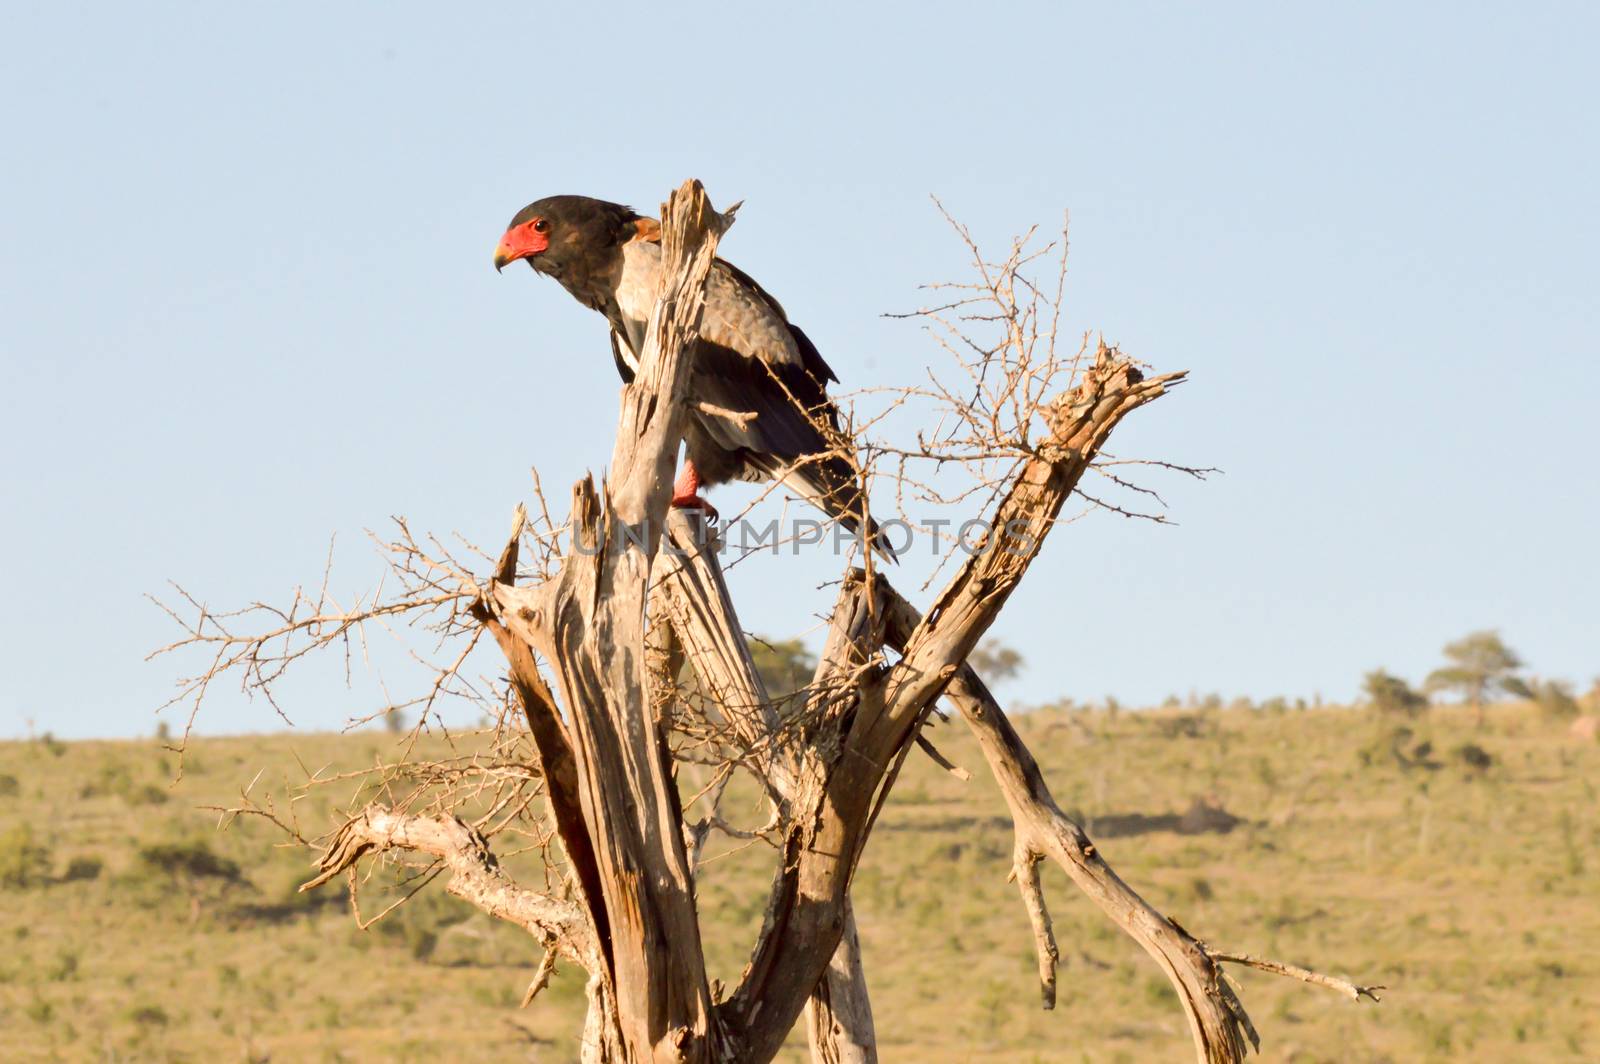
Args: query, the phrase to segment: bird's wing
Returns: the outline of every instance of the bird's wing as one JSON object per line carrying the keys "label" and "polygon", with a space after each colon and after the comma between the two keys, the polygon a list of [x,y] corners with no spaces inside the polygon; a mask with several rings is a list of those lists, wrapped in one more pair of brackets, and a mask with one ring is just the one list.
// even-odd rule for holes
{"label": "bird's wing", "polygon": [[[837,408],[810,376],[796,366],[762,364],[718,344],[703,340],[697,349],[693,394],[697,404],[693,415],[707,440],[738,460],[740,479],[779,481],[851,530],[859,528],[865,505],[854,468],[829,437],[840,428]],[[884,556],[892,559],[894,552],[879,542],[876,523],[867,518],[869,537]]]}
{"label": "bird's wing", "polygon": [[[853,531],[860,526],[865,504],[851,463],[829,440],[839,428],[839,413],[825,386],[838,379],[807,335],[789,321],[780,303],[744,272],[719,258],[710,273],[691,390],[697,405],[693,415],[706,441],[733,459],[743,480],[778,480]],[[613,349],[625,378],[631,376],[626,357],[642,339],[642,319],[648,318],[659,269],[659,248],[638,246],[648,239],[636,242],[627,257],[617,303],[632,328]],[[869,516],[866,520],[868,540],[887,560],[894,556]]]}
{"label": "bird's wing", "polygon": [[[635,371],[629,358],[625,357],[623,349],[629,342],[620,336],[617,329],[613,327],[610,332],[610,341],[616,366],[624,384],[632,383],[635,377]],[[631,353],[631,344],[629,348]]]}
{"label": "bird's wing", "polygon": [[824,385],[839,380],[805,332],[790,322],[780,303],[751,277],[728,261],[716,259],[711,284],[713,292],[721,296],[725,291],[731,297],[730,302],[739,305],[749,304],[763,317],[775,317],[777,322],[768,327],[775,328],[778,322],[787,336],[782,336],[771,361],[794,361]]}
{"label": "bird's wing", "polygon": [[816,380],[798,366],[755,359],[704,336],[695,353],[693,392],[709,437],[726,450],[749,450],[787,461],[829,449],[823,426],[838,428],[838,411]]}
{"label": "bird's wing", "polygon": [[[790,322],[781,304],[754,279],[729,261],[717,258],[708,280],[706,313],[700,326],[703,336],[734,351],[775,365],[792,364],[801,368],[823,386],[839,379],[807,335]],[[640,228],[640,235],[625,247],[625,266],[616,297],[623,317],[637,322],[638,336],[623,335],[635,352],[642,337],[643,323],[648,320],[660,274],[660,227]]]}

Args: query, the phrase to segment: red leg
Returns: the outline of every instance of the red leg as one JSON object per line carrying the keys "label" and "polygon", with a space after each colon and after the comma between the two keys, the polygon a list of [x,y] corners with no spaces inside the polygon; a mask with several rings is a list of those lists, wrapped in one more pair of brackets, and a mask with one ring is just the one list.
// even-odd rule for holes
{"label": "red leg", "polygon": [[703,510],[708,518],[715,520],[718,516],[717,509],[698,494],[702,482],[692,462],[686,458],[675,484],[671,505],[675,507]]}

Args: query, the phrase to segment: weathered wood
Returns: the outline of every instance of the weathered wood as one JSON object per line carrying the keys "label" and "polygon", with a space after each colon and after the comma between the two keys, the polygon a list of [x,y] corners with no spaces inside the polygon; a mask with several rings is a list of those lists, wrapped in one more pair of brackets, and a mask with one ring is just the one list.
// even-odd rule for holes
{"label": "weathered wood", "polygon": [[450,874],[445,890],[497,918],[521,926],[551,949],[586,967],[597,964],[598,947],[585,912],[578,905],[517,886],[500,867],[482,836],[456,817],[407,815],[373,804],[345,823],[334,836],[319,862],[319,874],[298,889],[302,892],[312,890],[346,871],[364,857],[392,849],[401,849],[428,854],[441,860]]}
{"label": "weathered wood", "polygon": [[675,509],[668,514],[667,529],[672,549],[664,553],[656,568],[659,593],[652,600],[671,625],[707,695],[739,743],[765,767],[770,763],[777,776],[775,787],[781,793],[791,781],[793,767],[778,746],[782,721],[755,666],[702,514]]}
{"label": "weathered wood", "polygon": [[[471,613],[490,632],[508,662],[508,676],[528,723],[555,828],[577,883],[577,895],[589,916],[592,936],[603,949],[609,941],[609,924],[602,902],[600,876],[590,837],[583,820],[577,769],[571,738],[557,708],[554,696],[543,680],[528,641],[513,635],[495,615],[491,602],[481,600],[473,605]],[[524,507],[516,506],[512,530],[498,560],[493,578],[496,586],[512,588],[526,516]]]}
{"label": "weathered wood", "polygon": [[[1199,1060],[1205,1064],[1243,1061],[1246,1051],[1245,1040],[1259,1041],[1239,1000],[1204,947],[1184,930],[1149,904],[1111,869],[1084,831],[1057,807],[1037,763],[971,665],[963,664],[951,678],[944,695],[960,712],[974,733],[1013,818],[1017,837],[1013,866],[1039,947],[1041,995],[1047,1008],[1055,1003],[1055,944],[1037,875],[1036,863],[1046,856],[1058,864],[1085,894],[1156,961],[1179,994],[1191,1027]],[[923,624],[923,616],[908,602],[887,586],[889,646],[902,647]]]}
{"label": "weathered wood", "polygon": [[839,944],[827,967],[826,973],[807,1001],[805,1014],[813,1061],[817,1064],[877,1064],[876,1037],[853,909],[847,903],[845,925]]}
{"label": "weathered wood", "polygon": [[[660,603],[699,678],[751,756],[783,817],[801,795],[801,760],[757,670],[713,546],[715,542],[700,513],[674,510],[667,521],[672,549],[662,560],[658,593],[652,601]],[[809,997],[805,1010],[812,1060],[834,1064],[872,1064],[876,1057],[870,1001],[853,915],[847,905],[845,930],[834,956]]]}
{"label": "weathered wood", "polygon": [[1181,372],[1147,380],[1113,349],[1102,346],[1078,388],[1050,405],[1048,433],[998,506],[985,537],[937,598],[934,607],[903,640],[903,657],[890,668],[880,661],[887,584],[863,573],[851,574],[842,587],[817,681],[826,688],[824,671],[838,692],[816,706],[811,736],[814,783],[785,841],[781,869],[772,890],[762,937],[743,981],[718,1013],[730,1031],[738,1032],[749,1060],[769,1060],[782,1041],[768,1018],[799,1007],[830,958],[844,927],[844,898],[891,765],[912,739],[932,704],[992,622],[1036,556],[1061,509],[1109,434],[1124,416],[1183,379]]}
{"label": "weathered wood", "polygon": [[888,683],[887,711],[861,735],[861,744],[876,756],[897,748],[1000,612],[1041,548],[1062,508],[1097,455],[1105,439],[1125,415],[1159,397],[1186,377],[1181,371],[1148,379],[1116,350],[1102,343],[1078,387],[1055,400],[1045,411],[1050,431],[999,503],[975,549],[925,613],[921,623],[905,640],[902,660],[895,667]]}
{"label": "weathered wood", "polygon": [[698,182],[687,182],[664,207],[662,290],[652,315],[636,379],[624,389],[611,476],[602,499],[588,479],[575,487],[572,514],[573,547],[556,579],[533,591],[496,584],[493,595],[506,626],[541,650],[553,666],[569,716],[583,818],[596,856],[609,932],[608,968],[616,1026],[629,1062],[716,1059],[717,1045],[679,808],[666,741],[648,704],[644,655],[646,595],[668,508],[673,472],[683,431],[689,362],[717,240],[732,219],[715,213]]}
{"label": "weathered wood", "polygon": [[848,721],[881,698],[881,677],[874,664],[881,641],[883,608],[871,586],[855,572],[842,583],[805,711],[807,726],[802,766],[761,933],[739,986],[719,1010],[719,1017],[736,1038],[745,1059],[765,1062],[777,1052],[797,1013],[805,1006],[830,963],[847,925],[845,902],[860,829],[865,825],[873,791],[854,778],[841,784]]}

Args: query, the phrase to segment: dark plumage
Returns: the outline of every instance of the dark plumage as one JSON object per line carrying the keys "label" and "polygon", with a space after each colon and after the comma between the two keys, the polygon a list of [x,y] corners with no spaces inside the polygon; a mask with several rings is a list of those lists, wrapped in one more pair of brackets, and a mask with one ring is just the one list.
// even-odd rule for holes
{"label": "dark plumage", "polygon": [[[803,331],[789,321],[782,307],[750,277],[720,258],[712,267],[690,389],[696,401],[736,416],[691,409],[686,434],[688,458],[673,502],[678,505],[707,505],[694,494],[699,487],[736,479],[752,481],[780,480],[852,531],[858,530],[865,506],[849,462],[831,447],[816,422],[839,429],[838,413],[825,388],[838,378]],[[633,378],[657,287],[661,254],[658,223],[620,204],[579,196],[555,196],[532,203],[513,218],[495,256],[497,269],[519,259],[561,283],[575,299],[608,318],[617,369],[626,382]],[[881,555],[894,557],[868,517],[869,539]]]}

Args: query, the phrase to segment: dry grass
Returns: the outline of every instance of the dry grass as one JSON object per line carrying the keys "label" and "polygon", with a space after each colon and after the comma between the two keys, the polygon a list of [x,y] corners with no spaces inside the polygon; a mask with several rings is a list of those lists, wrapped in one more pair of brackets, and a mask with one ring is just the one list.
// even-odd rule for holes
{"label": "dry grass", "polygon": [[[1080,812],[1113,864],[1154,902],[1204,938],[1391,987],[1376,1008],[1246,970],[1237,975],[1271,1061],[1584,1060],[1600,1055],[1600,912],[1593,885],[1600,828],[1594,783],[1600,747],[1577,744],[1530,709],[1504,707],[1481,734],[1454,710],[1434,710],[1402,752],[1429,738],[1435,767],[1397,761],[1385,726],[1362,711],[1035,713],[1019,723],[1066,805]],[[168,787],[172,764],[154,742],[0,743],[0,873],[27,843],[49,849],[30,883],[0,889],[0,1060],[569,1060],[583,1005],[578,973],[563,972],[529,1010],[515,1007],[540,955],[532,941],[467,911],[434,887],[371,931],[357,931],[340,890],[310,898],[292,893],[311,866],[258,821],[218,834],[202,805],[223,802],[264,768],[261,787],[298,777],[305,766],[369,764],[391,739],[373,733],[197,740],[180,784]],[[1186,1060],[1188,1032],[1160,974],[1051,871],[1046,874],[1064,961],[1058,1010],[1038,1010],[1028,925],[1006,874],[1011,836],[998,795],[981,775],[965,785],[915,756],[864,858],[855,898],[885,1061]],[[709,863],[700,886],[713,974],[732,981],[759,922],[770,853],[757,847]],[[173,861],[197,842],[244,871],[240,882]],[[981,773],[982,761],[951,725],[936,737],[948,757]],[[1243,819],[1225,833],[1186,813],[1199,797]],[[337,795],[319,791],[297,807],[302,824],[325,824]],[[1455,753],[1466,742],[1482,746],[1495,763],[1476,770]]]}

